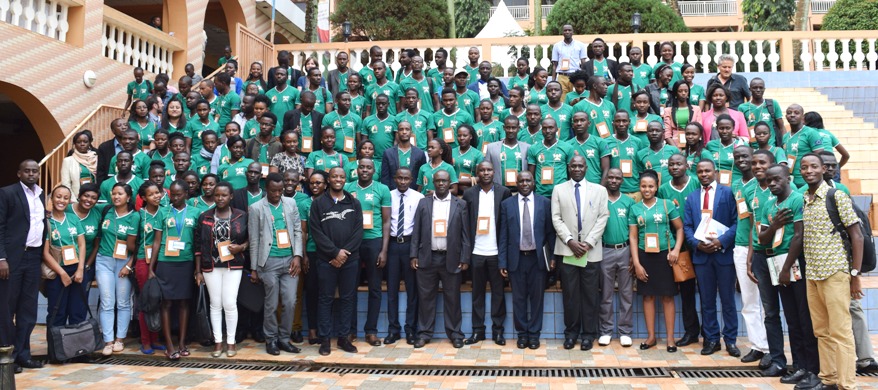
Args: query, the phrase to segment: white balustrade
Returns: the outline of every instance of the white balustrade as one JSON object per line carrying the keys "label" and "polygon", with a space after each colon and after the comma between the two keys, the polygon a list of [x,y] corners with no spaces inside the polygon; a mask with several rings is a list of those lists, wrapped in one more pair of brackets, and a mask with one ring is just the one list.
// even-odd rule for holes
{"label": "white balustrade", "polygon": [[104,6],[104,16],[102,26],[102,36],[101,41],[103,54],[107,57],[132,66],[143,68],[146,72],[171,74],[173,70],[173,52],[183,50],[176,39],[110,7]]}
{"label": "white balustrade", "polygon": [[69,6],[67,3],[55,0],[0,0],[0,22],[5,22],[66,43],[69,26],[67,19]]}
{"label": "white balustrade", "polygon": [[[512,15],[516,20],[530,20],[530,6],[526,5],[524,6],[507,6],[507,8]],[[498,7],[491,7],[489,13],[489,17],[493,15],[497,8]],[[546,6],[543,6],[543,17],[545,18],[548,13],[544,10]],[[551,10],[551,6],[549,6],[549,10]]]}
{"label": "white balustrade", "polygon": [[835,4],[836,0],[811,0],[811,14],[824,14],[828,13],[829,9]]}
{"label": "white balustrade", "polygon": [[541,7],[542,17],[543,19],[547,19],[547,17],[551,11],[553,7],[553,5],[542,5]]}
{"label": "white balustrade", "polygon": [[732,16],[737,15],[737,0],[718,0],[692,1],[680,0],[678,3],[682,16]]}

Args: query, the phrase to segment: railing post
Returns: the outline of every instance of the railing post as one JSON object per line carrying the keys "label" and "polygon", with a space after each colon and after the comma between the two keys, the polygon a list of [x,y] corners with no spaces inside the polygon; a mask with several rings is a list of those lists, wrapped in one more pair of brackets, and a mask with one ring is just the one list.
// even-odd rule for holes
{"label": "railing post", "polygon": [[12,356],[14,346],[2,346],[0,349],[0,389],[7,390],[15,390],[14,363]]}
{"label": "railing post", "polygon": [[483,61],[487,61],[491,62],[492,61],[491,52],[491,44],[489,41],[485,41],[481,46],[481,60]]}
{"label": "railing post", "polygon": [[794,71],[795,63],[793,44],[794,39],[791,35],[787,34],[782,34],[780,39],[781,53],[781,71],[788,72]]}

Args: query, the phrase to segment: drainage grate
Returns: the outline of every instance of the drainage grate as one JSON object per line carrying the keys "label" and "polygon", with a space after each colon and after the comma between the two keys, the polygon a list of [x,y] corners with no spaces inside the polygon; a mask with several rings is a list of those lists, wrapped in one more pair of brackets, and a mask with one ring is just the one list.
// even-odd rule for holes
{"label": "drainage grate", "polygon": [[110,358],[95,362],[98,364],[107,365],[120,365],[150,367],[189,368],[204,369],[227,370],[256,371],[293,372],[301,372],[308,371],[310,367],[303,365],[295,365],[280,363],[263,364],[255,363],[213,363],[193,361],[174,361],[147,359]]}
{"label": "drainage grate", "polygon": [[678,374],[680,378],[687,379],[706,379],[729,378],[761,378],[762,376],[760,370],[756,369],[675,369],[674,371]]}
{"label": "drainage grate", "polygon": [[668,378],[672,377],[669,371],[664,368],[573,368],[519,369],[471,368],[445,369],[415,368],[389,368],[367,367],[323,367],[316,371],[323,373],[332,373],[341,375],[350,374],[382,375],[393,376],[451,376],[474,377],[530,377],[563,378],[567,377],[576,378]]}

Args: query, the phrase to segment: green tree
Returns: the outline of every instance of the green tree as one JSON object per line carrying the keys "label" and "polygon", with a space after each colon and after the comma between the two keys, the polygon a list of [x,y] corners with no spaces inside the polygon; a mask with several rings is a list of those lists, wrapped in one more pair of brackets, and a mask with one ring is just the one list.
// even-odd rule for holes
{"label": "green tree", "polygon": [[353,36],[363,37],[370,40],[399,40],[444,38],[448,36],[448,26],[450,22],[444,0],[429,0],[409,1],[387,0],[345,0],[338,3],[337,9],[330,17],[331,22],[338,27],[346,20],[351,22]]}
{"label": "green tree", "polygon": [[743,18],[746,31],[788,31],[792,30],[793,24],[793,19],[797,11],[796,0],[742,0],[742,7]]}
{"label": "green tree", "polygon": [[313,42],[316,35],[316,28],[317,20],[316,22],[317,14],[317,0],[307,0],[306,7],[306,22],[304,34],[305,42],[309,43]]}
{"label": "green tree", "polygon": [[490,4],[484,0],[455,0],[454,5],[456,32],[456,38],[471,38],[478,34],[487,23],[489,19]]}
{"label": "green tree", "polygon": [[828,13],[824,16],[822,30],[878,30],[878,1],[872,0],[838,0],[830,9]]}
{"label": "green tree", "polygon": [[562,26],[566,24],[572,24],[575,33],[606,34],[631,33],[631,17],[636,11],[642,15],[642,25],[639,31],[643,33],[682,32],[689,32],[682,18],[670,7],[664,4],[659,0],[559,0],[555,4],[547,19],[547,25],[545,33],[551,35],[560,35]]}

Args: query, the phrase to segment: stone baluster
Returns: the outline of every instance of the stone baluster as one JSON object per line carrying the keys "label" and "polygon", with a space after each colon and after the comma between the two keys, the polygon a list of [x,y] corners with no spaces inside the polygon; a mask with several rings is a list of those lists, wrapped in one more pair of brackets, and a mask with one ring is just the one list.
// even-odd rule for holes
{"label": "stone baluster", "polygon": [[[649,47],[649,56],[642,61],[654,67],[659,61],[660,57],[656,55],[656,43],[658,42],[652,41],[647,41],[645,46]],[[646,55],[646,47],[642,48],[644,55]]]}
{"label": "stone baluster", "polygon": [[541,67],[548,70],[551,64],[551,54],[549,48],[550,44],[541,44],[543,45],[539,45],[542,49],[542,57],[539,62]]}
{"label": "stone baluster", "polygon": [[863,39],[861,38],[854,39],[855,51],[853,55],[853,60],[855,61],[857,70],[863,70],[863,60],[865,59],[865,55],[862,51],[862,45]]}
{"label": "stone baluster", "polygon": [[686,59],[686,63],[696,66],[696,71],[698,70],[696,65],[698,61],[698,56],[696,52],[696,41],[690,40],[686,42],[689,48],[689,53]]}
{"label": "stone baluster", "polygon": [[676,62],[680,63],[684,63],[685,59],[682,54],[682,45],[683,41],[674,41],[673,43],[675,46],[675,55],[673,60]]}
{"label": "stone baluster", "polygon": [[[751,71],[752,67],[751,67],[753,60],[753,55],[750,54],[750,46],[749,46],[752,41],[748,40],[741,41],[742,45],[742,53],[739,57],[739,61],[743,64],[743,71],[747,72]],[[762,68],[762,63],[757,63],[757,68],[760,72]],[[756,44],[759,45],[759,43]]]}
{"label": "stone baluster", "polygon": [[[25,5],[23,10],[24,18],[24,28],[31,31],[36,31],[33,25],[34,19],[36,15],[36,11],[34,5],[37,0],[27,0],[27,4]],[[45,4],[41,0],[40,3]]]}
{"label": "stone baluster", "polygon": [[838,68],[838,61],[839,57],[836,51],[836,45],[837,39],[831,38],[827,40],[829,41],[828,48],[828,53],[827,57],[829,61],[829,70],[834,71]]}
{"label": "stone baluster", "polygon": [[810,51],[810,40],[806,39],[801,39],[801,50],[800,59],[803,65],[803,71],[809,71],[814,69],[812,62],[813,57]]}
{"label": "stone baluster", "polygon": [[866,57],[868,61],[868,65],[869,69],[876,69],[876,62],[878,62],[878,53],[876,53],[876,39],[874,38],[867,39],[869,51]]}
{"label": "stone baluster", "polygon": [[630,62],[630,57],[629,59],[628,54],[630,43],[631,42],[625,41],[621,42],[619,42],[620,47],[621,51],[620,50],[621,55],[619,57],[619,62]]}
{"label": "stone baluster", "polygon": [[336,57],[339,52],[339,50],[333,49],[328,51],[329,57],[329,62],[326,66],[326,71],[329,72],[334,70],[337,69]]}
{"label": "stone baluster", "polygon": [[712,73],[709,66],[711,62],[711,58],[709,46],[711,41],[698,41],[701,45],[701,53],[699,57],[700,62],[704,73]]}
{"label": "stone baluster", "polygon": [[10,5],[8,1],[0,1],[0,20],[4,20],[5,22],[9,16]]}
{"label": "stone baluster", "polygon": [[771,66],[771,71],[774,72],[778,71],[778,66],[780,62],[780,56],[777,52],[777,46],[778,40],[772,39],[767,42],[769,42],[770,53],[768,57],[769,62]]}
{"label": "stone baluster", "polygon": [[822,71],[824,67],[824,60],[827,58],[823,52],[823,46],[822,48],[823,39],[817,38],[814,41],[814,49],[815,53],[814,58],[815,64],[814,71]]}
{"label": "stone baluster", "polygon": [[853,57],[850,47],[850,43],[851,39],[841,39],[842,51],[841,58],[842,62],[842,66],[845,71],[850,70],[850,64]]}
{"label": "stone baluster", "polygon": [[19,22],[21,17],[23,13],[23,8],[21,0],[14,0],[11,5],[12,13],[11,24],[13,25],[20,26]]}

